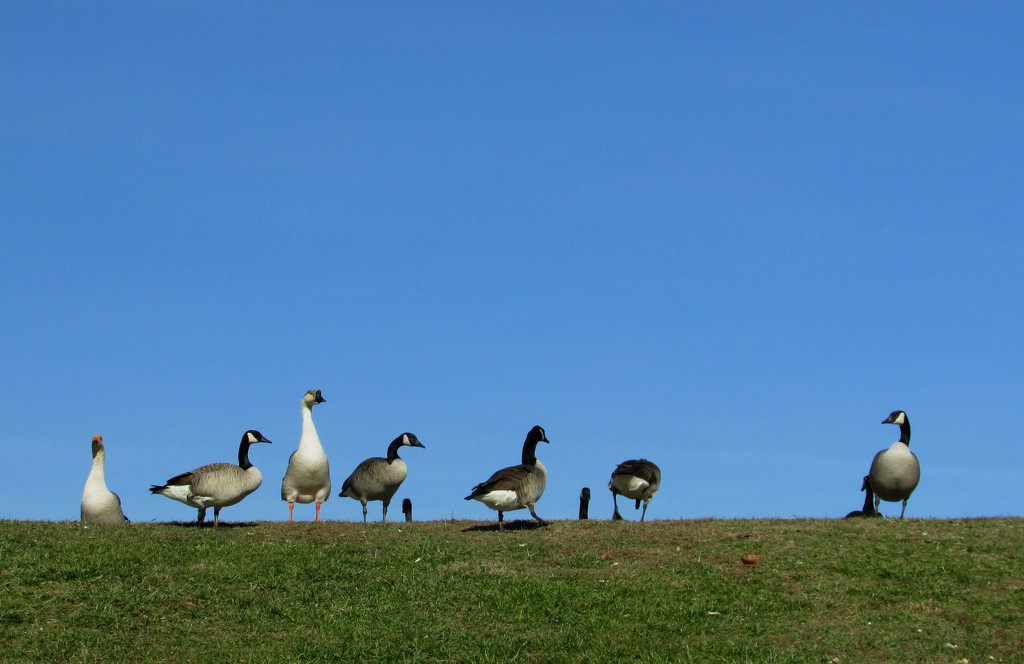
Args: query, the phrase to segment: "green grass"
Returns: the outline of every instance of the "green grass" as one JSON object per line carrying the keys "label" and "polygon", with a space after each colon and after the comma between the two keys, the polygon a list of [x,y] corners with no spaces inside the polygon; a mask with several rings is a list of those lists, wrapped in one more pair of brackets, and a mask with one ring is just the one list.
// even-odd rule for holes
{"label": "green grass", "polygon": [[[213,529],[171,524],[84,527],[80,524],[0,521],[0,661],[23,662],[557,662],[957,662],[1024,661],[1024,519],[962,520],[717,520],[630,522],[564,521],[539,529],[520,521],[504,534],[479,521],[387,524],[260,522]],[[743,566],[743,554],[761,554],[759,565]]]}

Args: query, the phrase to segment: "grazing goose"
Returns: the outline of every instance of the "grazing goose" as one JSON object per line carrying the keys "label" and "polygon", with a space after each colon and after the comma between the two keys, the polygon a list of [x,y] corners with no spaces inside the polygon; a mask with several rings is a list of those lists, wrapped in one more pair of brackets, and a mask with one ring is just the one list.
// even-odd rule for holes
{"label": "grazing goose", "polygon": [[162,495],[199,509],[197,522],[202,523],[204,519],[206,508],[214,507],[214,527],[219,526],[219,513],[222,507],[230,506],[239,502],[258,488],[262,482],[261,472],[249,461],[248,454],[250,445],[257,443],[272,443],[258,431],[250,430],[243,433],[238,452],[238,465],[227,463],[212,463],[173,477],[163,485],[154,485],[149,489],[152,493]]}
{"label": "grazing goose", "polygon": [[543,429],[539,426],[534,426],[527,435],[522,452],[522,464],[505,468],[496,472],[486,481],[475,486],[469,496],[464,500],[477,500],[498,512],[499,530],[503,531],[503,512],[527,508],[540,525],[549,525],[535,513],[535,503],[542,495],[546,486],[547,474],[545,467],[535,456],[536,447],[539,442],[549,442]]}
{"label": "grazing goose", "polygon": [[366,522],[368,501],[383,500],[383,516],[382,521],[386,522],[387,510],[390,502],[407,475],[407,466],[399,456],[398,451],[401,446],[425,447],[414,434],[406,432],[392,441],[387,450],[387,458],[373,457],[361,462],[343,484],[339,497],[348,497],[361,501],[364,520]]}
{"label": "grazing goose", "polygon": [[901,432],[901,438],[887,449],[880,451],[875,455],[870,468],[868,481],[875,494],[874,506],[877,513],[880,500],[895,502],[902,501],[901,520],[904,516],[907,501],[919,482],[920,476],[920,465],[916,456],[909,448],[911,431],[908,417],[904,411],[892,411],[887,419],[882,422],[899,425]]}
{"label": "grazing goose", "polygon": [[83,492],[81,503],[81,521],[87,523],[99,523],[120,524],[128,521],[123,513],[119,496],[108,489],[105,480],[105,449],[101,435],[94,435],[92,439],[92,465]]}
{"label": "grazing goose", "polygon": [[660,487],[661,473],[660,469],[656,464],[644,459],[623,461],[612,473],[608,488],[612,492],[614,508],[613,520],[619,520],[623,519],[617,507],[617,495],[621,494],[636,501],[635,508],[639,509],[642,500],[643,504],[643,510],[640,522],[644,521],[647,506]]}
{"label": "grazing goose", "polygon": [[328,459],[322,446],[312,418],[311,410],[314,405],[325,402],[320,390],[309,390],[303,397],[301,403],[302,429],[298,449],[290,456],[287,470],[282,482],[281,496],[289,505],[289,521],[292,521],[294,503],[316,503],[316,514],[315,521],[319,523],[321,506],[330,497],[331,485]]}
{"label": "grazing goose", "polygon": [[862,510],[851,511],[843,518],[866,517],[877,517],[881,515],[875,509],[873,503],[874,495],[869,482],[869,476],[864,476],[861,490],[866,492],[864,504]]}

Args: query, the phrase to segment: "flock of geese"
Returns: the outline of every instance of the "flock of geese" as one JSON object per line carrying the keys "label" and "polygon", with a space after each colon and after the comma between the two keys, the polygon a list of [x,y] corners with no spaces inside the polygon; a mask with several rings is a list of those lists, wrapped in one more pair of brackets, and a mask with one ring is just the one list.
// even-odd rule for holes
{"label": "flock of geese", "polygon": [[[221,509],[238,503],[262,485],[262,473],[248,458],[251,445],[271,442],[257,430],[248,430],[242,436],[238,450],[238,463],[212,463],[172,477],[163,484],[151,486],[150,491],[197,509],[197,523],[204,523],[207,508],[214,508],[214,527],[218,526]],[[538,442],[549,443],[543,428],[535,425],[526,436],[520,464],[500,469],[473,488],[465,500],[477,500],[498,513],[498,528],[504,530],[504,513],[526,508],[539,525],[549,524],[536,513],[536,505],[547,485],[547,470],[536,456]],[[328,459],[313,423],[312,407],[325,401],[320,390],[309,390],[301,400],[302,427],[298,448],[292,453],[282,482],[281,497],[289,505],[289,521],[293,520],[294,503],[316,503],[315,521],[320,522],[320,506],[329,498],[332,489]],[[903,503],[902,520],[908,499],[921,478],[918,459],[909,449],[910,425],[905,411],[893,411],[884,422],[900,426],[901,439],[876,454],[861,487],[867,493],[863,509],[849,513],[846,517],[877,516],[880,500]],[[366,523],[368,501],[382,501],[382,519],[385,523],[389,504],[409,472],[398,451],[403,447],[425,447],[413,433],[405,432],[389,444],[386,457],[372,457],[360,463],[343,483],[339,496],[359,500]],[[127,523],[119,497],[108,489],[105,479],[105,449],[101,435],[92,438],[92,466],[84,488],[81,505],[81,521],[88,523]],[[636,510],[643,506],[640,521],[644,521],[648,505],[661,486],[661,468],[647,459],[630,459],[616,466],[607,485],[613,497],[613,520],[622,520],[617,503],[618,494],[635,501]],[[590,492],[585,488],[581,497],[580,518],[585,518]],[[404,505],[408,517],[411,511]]]}

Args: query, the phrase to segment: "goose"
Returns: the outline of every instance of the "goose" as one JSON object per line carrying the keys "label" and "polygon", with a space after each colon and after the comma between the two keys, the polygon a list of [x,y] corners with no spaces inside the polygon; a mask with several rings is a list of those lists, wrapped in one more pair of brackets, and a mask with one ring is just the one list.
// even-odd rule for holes
{"label": "goose", "polygon": [[256,430],[248,430],[242,436],[238,452],[238,465],[227,463],[211,463],[171,478],[163,485],[152,485],[150,491],[154,494],[162,495],[199,509],[197,523],[204,522],[206,508],[214,507],[214,527],[219,527],[219,513],[222,507],[234,505],[256,490],[262,484],[262,473],[249,461],[248,454],[250,445],[258,443],[272,443]]}
{"label": "goose", "polygon": [[580,497],[579,520],[588,520],[589,503],[591,496],[591,492],[588,487],[584,487],[581,491]]}
{"label": "goose", "polygon": [[916,456],[909,448],[911,431],[908,417],[904,411],[895,410],[881,423],[899,425],[901,432],[901,438],[887,449],[879,451],[874,457],[870,468],[868,481],[875,494],[874,505],[876,513],[881,500],[896,502],[902,501],[901,520],[904,516],[907,501],[919,482],[920,476],[920,465]]}
{"label": "goose", "polygon": [[290,455],[288,467],[282,482],[281,498],[289,504],[289,521],[292,521],[294,504],[315,502],[316,506],[315,522],[319,522],[321,506],[329,497],[331,492],[331,483],[328,459],[322,446],[312,418],[311,410],[314,405],[325,402],[320,390],[308,390],[301,400],[302,427],[298,449]]}
{"label": "goose", "polygon": [[861,491],[866,491],[864,504],[862,509],[853,511],[847,514],[844,518],[864,517],[876,517],[880,516],[873,506],[873,501],[874,495],[869,480],[869,476],[865,475],[863,478]]}
{"label": "goose", "polygon": [[661,472],[657,465],[645,459],[622,461],[612,473],[608,488],[612,492],[614,508],[613,520],[619,520],[623,519],[617,507],[617,495],[621,494],[636,501],[635,508],[639,509],[643,501],[643,510],[640,521],[644,521],[646,510],[651,500],[660,488]]}
{"label": "goose", "polygon": [[81,522],[86,523],[96,523],[119,524],[129,521],[123,513],[119,496],[108,489],[105,480],[105,449],[101,435],[94,435],[92,439],[92,465],[83,491],[81,503]]}
{"label": "goose", "polygon": [[383,500],[383,516],[382,521],[386,522],[387,509],[392,498],[407,476],[407,465],[398,455],[399,448],[405,446],[426,448],[414,434],[406,432],[394,439],[387,448],[387,458],[373,457],[361,462],[343,484],[339,497],[349,497],[361,502],[364,522],[367,518],[367,501]]}
{"label": "goose", "polygon": [[536,445],[541,442],[549,443],[543,428],[535,425],[526,436],[522,452],[522,464],[501,469],[493,474],[489,479],[475,486],[465,500],[477,500],[498,512],[499,531],[503,531],[503,515],[505,511],[512,511],[526,507],[541,526],[549,524],[535,513],[535,503],[542,495],[546,486],[547,474],[545,467],[535,456]]}

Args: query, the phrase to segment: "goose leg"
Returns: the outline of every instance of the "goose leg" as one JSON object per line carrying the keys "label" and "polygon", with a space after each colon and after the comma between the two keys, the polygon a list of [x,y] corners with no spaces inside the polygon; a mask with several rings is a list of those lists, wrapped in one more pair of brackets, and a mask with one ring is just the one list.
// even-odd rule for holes
{"label": "goose leg", "polygon": [[367,521],[367,505],[365,501],[363,501],[362,504],[362,508],[364,520],[364,523],[368,522]]}
{"label": "goose leg", "polygon": [[644,519],[648,505],[648,501],[644,501],[642,515],[640,521],[644,523]]}
{"label": "goose leg", "polygon": [[529,506],[530,513],[538,522],[541,527],[550,524],[537,515],[535,511],[533,506]]}
{"label": "goose leg", "polygon": [[219,507],[215,507],[214,510],[214,526],[216,529],[219,525],[219,513],[221,508]]}
{"label": "goose leg", "polygon": [[293,514],[294,502],[289,502],[289,522],[293,522]]}
{"label": "goose leg", "polygon": [[206,508],[199,507],[198,509],[197,524],[203,524],[205,520]]}
{"label": "goose leg", "polygon": [[322,503],[320,502],[316,502],[316,511],[315,522],[320,522],[320,511]]}
{"label": "goose leg", "polygon": [[390,501],[386,499],[383,503],[383,511],[382,522],[386,523],[386,517],[388,506]]}
{"label": "goose leg", "polygon": [[874,504],[875,512],[878,513],[878,510],[880,502],[880,498],[876,495],[874,499]]}
{"label": "goose leg", "polygon": [[614,511],[612,519],[613,521],[624,520],[620,513],[617,507],[617,492],[614,490],[612,490],[613,497]]}
{"label": "goose leg", "polygon": [[902,500],[902,508],[901,512],[900,519],[903,519],[907,503],[907,499]]}
{"label": "goose leg", "polygon": [[499,531],[503,533],[503,513],[502,511],[498,511],[498,517]]}

